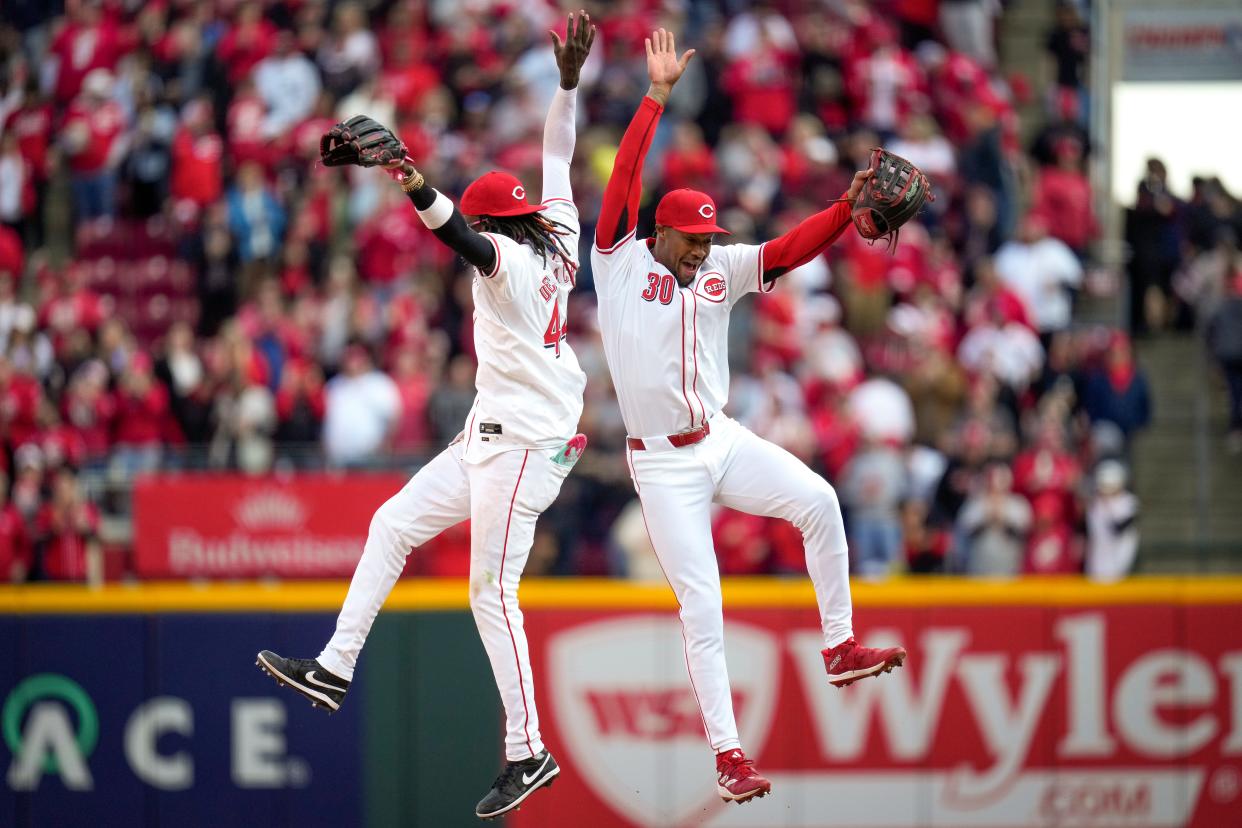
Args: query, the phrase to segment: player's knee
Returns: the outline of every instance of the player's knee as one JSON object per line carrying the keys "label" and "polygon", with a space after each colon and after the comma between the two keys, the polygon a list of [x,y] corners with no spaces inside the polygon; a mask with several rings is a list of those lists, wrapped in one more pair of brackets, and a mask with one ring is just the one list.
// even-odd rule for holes
{"label": "player's knee", "polygon": [[818,485],[808,490],[804,497],[802,516],[799,527],[804,530],[824,520],[838,520],[840,513],[840,503],[834,488],[826,481],[821,479]]}

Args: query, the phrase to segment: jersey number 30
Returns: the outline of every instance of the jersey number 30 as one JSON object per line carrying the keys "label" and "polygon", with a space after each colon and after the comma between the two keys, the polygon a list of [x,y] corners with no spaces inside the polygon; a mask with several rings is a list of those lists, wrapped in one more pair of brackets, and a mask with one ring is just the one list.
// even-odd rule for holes
{"label": "jersey number 30", "polygon": [[648,273],[649,284],[640,297],[647,301],[654,301],[657,297],[661,303],[666,305],[670,304],[675,294],[676,284],[672,275],[666,274]]}
{"label": "jersey number 30", "polygon": [[558,302],[553,302],[552,307],[552,314],[544,335],[543,343],[545,348],[554,348],[557,359],[561,355],[560,342],[567,337],[567,322],[562,324]]}

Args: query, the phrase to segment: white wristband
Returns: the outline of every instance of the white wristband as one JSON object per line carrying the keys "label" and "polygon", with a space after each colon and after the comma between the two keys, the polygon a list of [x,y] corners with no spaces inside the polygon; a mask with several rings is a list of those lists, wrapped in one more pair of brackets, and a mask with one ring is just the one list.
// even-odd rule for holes
{"label": "white wristband", "polygon": [[416,211],[425,226],[432,230],[440,228],[452,217],[454,210],[454,205],[451,200],[437,190],[435,199],[432,205],[425,210]]}

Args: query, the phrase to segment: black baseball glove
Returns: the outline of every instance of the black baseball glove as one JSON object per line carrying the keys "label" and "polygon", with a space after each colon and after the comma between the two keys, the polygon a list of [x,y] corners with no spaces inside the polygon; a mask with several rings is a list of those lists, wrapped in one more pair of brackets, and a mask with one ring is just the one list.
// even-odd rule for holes
{"label": "black baseball glove", "polygon": [[926,201],[935,200],[927,177],[909,161],[880,148],[873,148],[870,167],[875,173],[865,183],[853,206],[852,217],[859,234],[870,240],[889,238],[890,247],[895,247],[899,228],[916,215]]}
{"label": "black baseball glove", "polygon": [[364,167],[384,166],[403,159],[407,156],[407,148],[388,128],[367,116],[359,115],[336,125],[321,138],[320,149],[322,163],[326,166],[356,165]]}

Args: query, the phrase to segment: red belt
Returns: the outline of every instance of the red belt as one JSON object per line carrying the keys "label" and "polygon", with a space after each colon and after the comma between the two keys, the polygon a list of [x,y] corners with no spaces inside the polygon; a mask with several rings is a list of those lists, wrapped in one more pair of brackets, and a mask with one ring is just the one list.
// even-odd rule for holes
{"label": "red belt", "polygon": [[[680,448],[702,442],[710,433],[710,427],[709,423],[704,423],[701,427],[680,433],[669,435],[665,438],[674,448]],[[648,448],[643,439],[634,437],[627,437],[627,447],[633,451],[644,450]]]}

